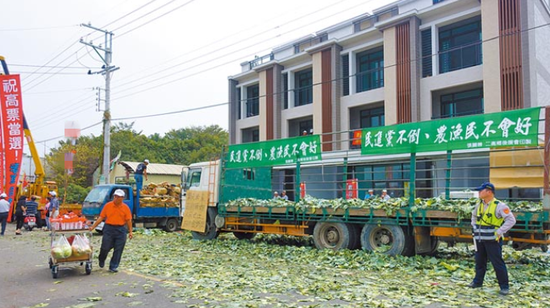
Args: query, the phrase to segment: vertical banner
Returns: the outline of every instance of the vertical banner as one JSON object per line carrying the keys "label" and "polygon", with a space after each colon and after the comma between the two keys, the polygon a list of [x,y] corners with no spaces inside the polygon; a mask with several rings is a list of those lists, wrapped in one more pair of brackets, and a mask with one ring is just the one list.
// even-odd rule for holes
{"label": "vertical banner", "polygon": [[358,183],[357,179],[348,179],[346,185],[346,199],[354,199],[358,198]]}
{"label": "vertical banner", "polygon": [[[23,114],[20,81],[19,75],[4,75],[0,77],[0,98],[2,122],[2,135],[3,151],[5,160],[3,166],[5,181],[4,191],[8,196],[8,200],[11,204],[15,195],[16,191],[22,158],[23,142],[24,135],[23,126]],[[12,208],[10,206],[9,218],[12,213]]]}

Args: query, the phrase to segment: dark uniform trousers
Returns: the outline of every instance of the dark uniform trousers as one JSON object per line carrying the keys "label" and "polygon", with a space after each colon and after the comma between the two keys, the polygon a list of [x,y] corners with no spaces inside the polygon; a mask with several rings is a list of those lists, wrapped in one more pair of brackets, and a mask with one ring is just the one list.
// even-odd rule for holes
{"label": "dark uniform trousers", "polygon": [[110,262],[109,269],[117,269],[119,265],[126,241],[127,237],[127,230],[126,226],[117,226],[113,225],[105,224],[103,230],[103,234],[99,257],[100,263],[104,263],[110,250],[114,248],[113,254]]}
{"label": "dark uniform trousers", "polygon": [[509,287],[508,275],[506,266],[502,257],[502,238],[500,241],[492,240],[487,240],[477,241],[477,251],[475,255],[475,266],[476,274],[474,280],[473,279],[474,284],[482,286],[487,269],[487,259],[491,262],[495,271],[499,285],[501,289],[508,289]]}

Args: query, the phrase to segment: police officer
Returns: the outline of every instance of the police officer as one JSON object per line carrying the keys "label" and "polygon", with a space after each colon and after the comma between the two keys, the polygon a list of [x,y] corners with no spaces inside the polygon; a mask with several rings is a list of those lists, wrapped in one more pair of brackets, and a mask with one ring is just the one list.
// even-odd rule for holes
{"label": "police officer", "polygon": [[507,268],[502,256],[503,235],[515,225],[516,220],[513,214],[507,205],[494,197],[495,189],[493,183],[485,182],[474,190],[479,191],[480,202],[476,206],[472,214],[472,221],[474,242],[476,250],[475,257],[475,266],[476,274],[474,279],[469,285],[470,288],[480,288],[483,284],[484,279],[487,269],[487,260],[491,261],[500,287],[500,295],[509,295],[509,282]]}

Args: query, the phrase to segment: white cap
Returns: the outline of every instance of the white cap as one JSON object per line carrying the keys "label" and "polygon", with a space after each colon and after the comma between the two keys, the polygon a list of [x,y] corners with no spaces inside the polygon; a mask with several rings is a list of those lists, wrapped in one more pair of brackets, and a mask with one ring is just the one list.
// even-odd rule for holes
{"label": "white cap", "polygon": [[149,164],[149,160],[147,159],[145,159],[144,162],[145,163]]}
{"label": "white cap", "polygon": [[1,198],[5,198],[8,196],[4,193],[1,193],[0,196]]}
{"label": "white cap", "polygon": [[275,190],[274,194],[278,194],[277,190],[276,192]]}
{"label": "white cap", "polygon": [[374,190],[373,189],[369,189],[368,192],[373,192]]}
{"label": "white cap", "polygon": [[57,195],[55,191],[50,191],[49,194],[55,197]]}
{"label": "white cap", "polygon": [[386,192],[387,194],[387,190],[385,189],[383,189],[382,192]]}
{"label": "white cap", "polygon": [[123,190],[119,189],[117,189],[116,191],[115,189],[114,195],[116,196],[125,197],[125,192]]}

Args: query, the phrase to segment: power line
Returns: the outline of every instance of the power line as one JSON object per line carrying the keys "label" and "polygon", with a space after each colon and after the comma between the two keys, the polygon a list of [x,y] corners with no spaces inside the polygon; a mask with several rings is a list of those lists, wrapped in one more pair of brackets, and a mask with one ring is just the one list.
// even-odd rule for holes
{"label": "power line", "polygon": [[9,32],[28,31],[47,30],[53,29],[70,28],[74,27],[78,27],[78,25],[70,25],[66,26],[58,26],[44,27],[28,28],[24,28],[4,29],[0,29],[0,32]]}
{"label": "power line", "polygon": [[115,118],[111,120],[115,121],[121,121],[133,119],[148,118],[162,116],[175,114],[189,112],[218,107],[230,104],[227,102],[223,102],[225,103],[220,103],[211,105],[188,109],[181,110],[162,113],[145,115],[129,117],[119,118]]}
{"label": "power line", "polygon": [[[252,36],[248,36],[241,40],[221,47],[205,54],[201,54],[196,57],[179,63],[172,66],[167,69],[171,70],[182,65],[215,53],[223,50],[223,49],[231,47],[259,36],[261,36],[280,27],[280,25],[276,26],[255,34]],[[329,8],[339,3],[333,3],[318,10],[299,17],[285,22],[285,26],[291,24],[301,19],[319,12]],[[211,43],[181,55],[171,60],[167,61],[161,64],[166,63],[183,56],[187,54],[191,54],[211,46],[216,43]],[[119,87],[132,83],[136,81],[142,81],[142,78],[137,78],[126,82],[122,84],[116,85]],[[154,73],[147,73],[147,79],[155,75],[162,73],[166,71],[166,69],[160,70]],[[238,31],[233,34],[229,35],[230,36],[223,39],[226,40],[234,36],[242,33],[242,31]],[[224,57],[234,53],[238,51],[234,51],[229,54],[225,54]],[[256,45],[257,43],[255,43],[245,48]],[[370,0],[362,4],[365,4],[374,0]],[[213,59],[215,60],[222,57],[220,57]],[[346,9],[345,11],[350,9]],[[340,13],[344,11],[340,11]],[[259,43],[265,42],[263,41]],[[168,75],[167,77],[172,75]]]}
{"label": "power line", "polygon": [[117,36],[117,38],[121,37],[129,33],[146,25],[156,20],[185,6],[195,1],[196,0],[191,0],[175,8],[148,21],[144,23],[121,34]]}
{"label": "power line", "polygon": [[[66,136],[62,135],[60,136],[59,136],[48,139],[37,141],[35,142],[38,143],[42,143],[54,140],[60,139],[65,137]],[[81,129],[81,131],[83,131],[96,126],[102,124],[102,121],[100,121],[91,125]]]}

